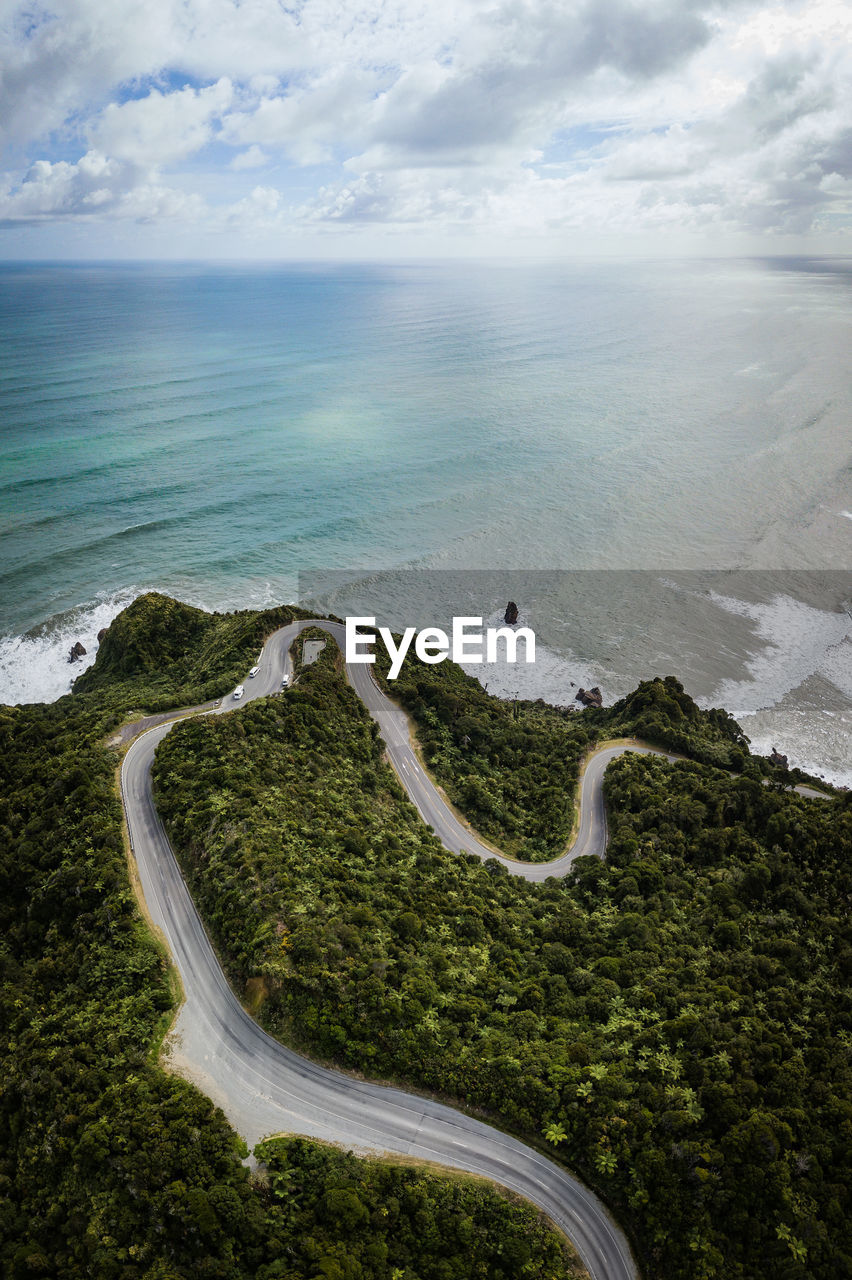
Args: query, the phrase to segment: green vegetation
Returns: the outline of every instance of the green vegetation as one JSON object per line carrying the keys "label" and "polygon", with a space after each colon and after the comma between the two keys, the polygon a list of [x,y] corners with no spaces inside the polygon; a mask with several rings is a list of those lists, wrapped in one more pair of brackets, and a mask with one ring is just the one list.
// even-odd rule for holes
{"label": "green vegetation", "polygon": [[[403,705],[414,721],[415,733],[426,763],[447,794],[480,833],[510,855],[532,861],[547,861],[557,856],[569,838],[573,825],[575,787],[580,759],[601,734],[595,720],[539,703],[503,701],[487,694],[481,685],[452,662],[429,666],[408,655],[396,681],[384,681],[384,690]],[[375,672],[384,676],[389,665],[383,650]]]}
{"label": "green vegetation", "polygon": [[489,1185],[461,1175],[442,1175],[386,1161],[357,1159],[334,1148],[294,1138],[269,1140],[257,1149],[267,1168],[269,1191],[293,1242],[297,1270],[268,1273],[272,1275],[320,1276],[330,1280],[355,1280],[359,1277],[386,1277],[390,1280],[514,1280],[522,1276],[534,1280],[575,1280],[588,1275],[571,1248],[556,1234],[534,1207],[520,1200],[511,1200],[512,1208]]}
{"label": "green vegetation", "polygon": [[226,1224],[253,1213],[254,1198],[232,1134],[209,1102],[190,1087],[147,1065],[147,1047],[161,1015],[172,1004],[162,961],[142,925],[128,882],[119,804],[114,791],[115,756],[97,744],[110,717],[95,705],[98,699],[68,697],[53,705],[0,710],[0,752],[5,774],[0,814],[0,999],[2,1003],[2,1097],[0,1101],[0,1271],[11,1277],[251,1276],[250,1260],[263,1261],[263,1217],[251,1228],[245,1268],[231,1267],[224,1255],[198,1270],[194,1262],[201,1241],[195,1212],[209,1199]]}
{"label": "green vegetation", "polygon": [[285,606],[260,612],[248,610],[225,614],[211,614],[154,592],[139,597],[112,622],[99,647],[95,663],[75,681],[75,694],[98,692],[105,694],[111,704],[154,711],[166,711],[222,696],[244,678],[249,667],[255,662],[266,634],[306,614],[296,608]]}
{"label": "green vegetation", "polygon": [[[260,1016],[274,1033],[374,1077],[397,1078],[479,1108],[568,1163],[598,1188],[633,1232],[648,1280],[836,1280],[852,1276],[849,1218],[852,1177],[852,925],[852,805],[808,800],[764,786],[736,726],[724,713],[700,714],[674,680],[649,682],[617,708],[588,717],[596,731],[649,734],[731,766],[741,752],[743,773],[735,776],[704,765],[625,755],[606,774],[612,833],[608,863],[582,859],[570,879],[536,886],[508,876],[499,866],[447,854],[420,821],[385,762],[371,719],[338,673],[332,645],[286,697],[249,705],[236,716],[181,724],[160,747],[156,768],[157,798],[202,911],[237,986],[260,978],[268,994]],[[561,719],[522,720],[533,757]],[[535,771],[512,796],[517,817],[535,805]],[[500,730],[507,713],[489,700],[481,705]],[[430,682],[455,671],[446,663],[423,674]],[[481,753],[504,780],[510,768]]]}
{"label": "green vegetation", "polygon": [[[0,1274],[11,1279],[91,1277],[103,1280],[311,1280],[445,1280],[464,1275],[510,1280],[509,1261],[531,1249],[524,1275],[565,1280],[574,1273],[554,1233],[525,1206],[514,1206],[482,1185],[447,1183],[416,1171],[382,1169],[304,1142],[268,1145],[269,1179],[255,1184],[240,1161],[245,1151],[216,1108],[192,1087],[151,1065],[150,1044],[173,1002],[164,962],[141,921],[129,884],[114,777],[119,756],[101,743],[131,708],[179,705],[244,674],[264,635],[282,614],[238,614],[199,623],[198,611],[149,595],[113,623],[92,673],[78,683],[78,692],[50,706],[0,708],[0,1126]],[[385,1192],[396,1202],[385,1223],[376,1205]],[[423,1234],[423,1251],[412,1263],[414,1233]],[[361,1210],[380,1219],[368,1234]]]}
{"label": "green vegetation", "polygon": [[728,770],[743,771],[756,778],[769,771],[766,761],[749,756],[747,739],[734,719],[725,709],[700,710],[674,676],[641,682],[637,689],[609,709],[597,712],[609,738],[621,732],[631,733],[650,742],[704,763]]}
{"label": "green vegetation", "polygon": [[[643,682],[635,692],[611,708],[570,711],[538,701],[508,702],[488,695],[478,681],[453,664],[425,665],[409,654],[396,681],[383,681],[384,690],[403,705],[412,718],[425,761],[452,800],[481,834],[512,856],[531,861],[548,861],[558,856],[571,836],[579,763],[584,754],[602,739],[633,735],[708,763],[739,770],[747,766],[748,745],[735,721],[724,711],[701,712],[673,677]],[[376,669],[381,680],[389,666],[387,656],[381,649]]]}

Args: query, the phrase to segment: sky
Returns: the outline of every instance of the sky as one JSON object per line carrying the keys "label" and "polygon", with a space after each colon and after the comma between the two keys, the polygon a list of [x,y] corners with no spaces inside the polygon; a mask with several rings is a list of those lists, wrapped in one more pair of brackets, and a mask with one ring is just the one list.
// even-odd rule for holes
{"label": "sky", "polygon": [[615,252],[849,253],[852,236],[852,7],[837,0],[771,4],[716,0],[293,0],[0,0],[0,258],[121,257],[283,258],[453,256],[509,252],[530,257]]}

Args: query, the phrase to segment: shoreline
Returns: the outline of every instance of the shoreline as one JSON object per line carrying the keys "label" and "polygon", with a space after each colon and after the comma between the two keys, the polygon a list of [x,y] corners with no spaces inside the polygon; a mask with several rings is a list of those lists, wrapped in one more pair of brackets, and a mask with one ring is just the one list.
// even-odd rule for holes
{"label": "shoreline", "polygon": [[[818,677],[810,674],[791,690],[783,693],[774,704],[736,713],[722,698],[695,696],[682,672],[657,669],[625,675],[597,666],[593,660],[574,660],[538,640],[535,674],[520,666],[510,673],[505,666],[484,668],[469,663],[462,667],[491,693],[505,701],[541,701],[554,708],[572,707],[576,715],[584,708],[574,697],[580,687],[601,686],[606,708],[636,688],[640,680],[670,674],[680,681],[703,711],[720,706],[733,715],[749,739],[752,754],[769,757],[774,747],[789,758],[790,769],[797,768],[831,787],[852,789],[852,763],[849,759],[848,741],[852,740],[852,699],[836,686],[833,708],[799,707],[795,699],[806,684]],[[821,753],[814,739],[825,730],[833,730],[837,741]],[[748,723],[758,717],[771,722],[757,726]],[[558,681],[562,696],[555,694]],[[524,682],[518,674],[527,674]]]}
{"label": "shoreline", "polygon": [[[55,616],[60,625],[49,631],[53,618],[25,635],[0,637],[0,703],[15,705],[31,702],[53,702],[70,692],[71,681],[93,663],[97,650],[96,634],[138,593],[135,588],[122,588]],[[819,707],[799,691],[814,676],[808,676],[774,703],[735,716],[752,742],[752,753],[768,756],[774,746],[789,758],[791,764],[828,785],[852,788],[852,765],[847,765],[849,739],[852,734],[852,701],[835,685],[830,706]],[[572,699],[579,685],[601,684],[608,705],[624,694],[612,692],[613,683],[628,693],[648,672],[627,676],[606,670],[591,661],[575,660],[538,641],[535,673],[517,667],[518,675],[527,674],[526,687],[513,692],[521,680],[507,678],[506,669],[464,667],[493,694],[504,699],[542,700],[553,706],[574,705],[578,713],[582,707]],[[67,662],[69,646],[80,638],[88,651],[85,659],[72,665]],[[723,700],[696,698],[700,706],[721,705],[731,710]],[[688,676],[672,672],[689,690]],[[825,738],[825,751],[819,751],[820,739]]]}

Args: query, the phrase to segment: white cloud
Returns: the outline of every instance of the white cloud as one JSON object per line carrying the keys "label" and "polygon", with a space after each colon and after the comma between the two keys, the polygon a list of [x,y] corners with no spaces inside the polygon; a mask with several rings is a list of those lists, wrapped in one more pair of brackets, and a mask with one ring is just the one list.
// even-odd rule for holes
{"label": "white cloud", "polygon": [[288,221],[280,192],[271,186],[257,185],[252,190],[249,195],[225,208],[220,214],[220,223],[223,227],[247,232],[249,235],[287,229]]}
{"label": "white cloud", "polygon": [[203,217],[203,203],[198,196],[170,188],[138,171],[134,166],[107,157],[96,151],[89,151],[75,164],[38,160],[29,170],[21,183],[0,193],[0,223],[11,224],[32,221],[75,219],[90,220],[96,216],[146,221]]}
{"label": "white cloud", "polygon": [[122,160],[156,168],[170,165],[195,153],[213,137],[214,121],[221,118],[233,100],[233,90],[229,80],[222,78],[209,87],[199,90],[188,87],[171,93],[162,93],[154,88],[144,97],[120,104],[110,103],[90,127],[89,134],[92,141],[99,149]]}
{"label": "white cloud", "polygon": [[53,0],[48,9],[24,4],[9,6],[9,17],[0,30],[0,64],[4,68],[0,89],[0,127],[5,141],[27,146],[54,130],[65,128],[78,115],[96,109],[108,102],[117,85],[155,74],[168,64],[181,44],[171,3],[140,6],[133,0],[112,0],[108,6],[93,0]]}
{"label": "white cloud", "polygon": [[269,163],[269,158],[259,146],[254,144],[245,151],[239,153],[230,161],[230,167],[236,171],[252,169],[262,167]]}
{"label": "white cloud", "polygon": [[[285,9],[275,0],[152,0],[142,9],[130,0],[55,0],[50,9],[12,3],[0,31],[0,107],[10,172],[0,211],[7,220],[193,218],[229,236],[252,227],[327,230],[402,226],[430,233],[569,236],[575,229],[745,231],[759,236],[851,225],[852,131],[845,106],[852,94],[852,14],[833,0],[758,3],[737,0],[376,0],[307,0]],[[284,158],[280,188],[246,188],[246,173]]]}
{"label": "white cloud", "polygon": [[364,138],[376,84],[376,76],[344,68],[336,68],[323,76],[274,96],[264,95],[247,109],[233,113],[223,132],[223,139],[235,145],[252,143],[285,152],[298,163],[309,165],[328,162],[336,151]]}

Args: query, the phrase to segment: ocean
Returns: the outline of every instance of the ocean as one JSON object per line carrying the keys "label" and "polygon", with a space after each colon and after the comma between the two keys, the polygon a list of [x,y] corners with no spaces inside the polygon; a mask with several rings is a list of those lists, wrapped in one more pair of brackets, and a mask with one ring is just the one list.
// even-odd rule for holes
{"label": "ocean", "polygon": [[513,597],[541,639],[535,668],[478,673],[495,692],[567,702],[577,684],[598,684],[609,701],[648,675],[674,673],[703,705],[727,705],[760,751],[779,746],[792,763],[852,785],[852,387],[852,262],[817,258],[651,263],[333,265],[7,264],[0,267],[0,702],[51,700],[66,692],[81,667],[67,664],[68,648],[79,638],[93,660],[98,629],[143,590],[158,589],[208,609],[248,608],[322,594],[322,572],[347,570],[327,599],[376,610],[396,625],[458,600],[493,621]]}

